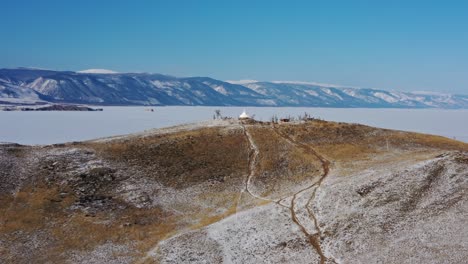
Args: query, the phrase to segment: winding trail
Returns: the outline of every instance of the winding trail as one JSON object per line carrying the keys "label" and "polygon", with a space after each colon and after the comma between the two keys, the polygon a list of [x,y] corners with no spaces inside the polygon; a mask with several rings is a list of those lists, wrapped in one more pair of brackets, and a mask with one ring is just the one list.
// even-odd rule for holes
{"label": "winding trail", "polygon": [[275,130],[276,133],[281,136],[285,139],[291,144],[295,145],[301,148],[310,153],[319,159],[322,165],[323,172],[318,182],[305,189],[309,189],[315,186],[317,187],[314,190],[305,207],[313,220],[320,238],[321,236],[321,231],[318,225],[318,222],[313,212],[310,208],[312,203],[315,198],[317,190],[325,179],[329,174],[330,168],[330,162],[311,147],[307,145],[297,141],[293,139],[288,135],[280,132],[276,129]]}
{"label": "winding trail", "polygon": [[[273,128],[274,132],[291,144],[299,147],[318,158],[322,165],[323,173],[318,181],[302,189],[290,196],[284,197],[276,201],[259,196],[254,193],[249,189],[252,179],[256,172],[256,165],[258,161],[259,150],[247,128],[242,124],[244,134],[249,141],[250,147],[253,152],[249,157],[249,175],[246,181],[245,189],[252,197],[263,200],[273,202],[290,210],[292,220],[304,234],[307,238],[309,243],[315,250],[320,257],[320,264],[325,264],[326,260],[336,263],[333,259],[325,256],[322,250],[320,243],[321,235],[322,233],[319,227],[318,222],[313,212],[310,208],[311,203],[315,199],[316,191],[329,173],[329,168],[330,162],[312,148],[309,146],[294,140],[288,135],[281,133],[274,127]],[[310,198],[305,205],[307,212],[312,219],[317,233],[311,234],[303,224],[299,220],[295,210],[295,203],[298,195],[313,188],[315,188]],[[292,197],[290,207],[281,203],[282,201]]]}
{"label": "winding trail", "polygon": [[[326,257],[322,250],[320,242],[322,235],[317,219],[310,208],[312,203],[315,198],[317,190],[328,175],[330,162],[317,152],[311,147],[305,144],[296,141],[286,134],[279,132],[277,128],[273,126],[273,131],[289,143],[298,147],[313,155],[319,159],[322,165],[323,173],[318,181],[294,193],[294,194],[283,197],[277,200],[269,199],[258,195],[253,192],[250,187],[253,178],[256,174],[258,159],[260,152],[258,147],[255,143],[252,136],[247,129],[244,124],[241,124],[244,136],[246,137],[249,143],[250,152],[249,153],[249,173],[238,196],[235,207],[235,214],[237,214],[239,205],[242,197],[245,192],[254,198],[260,200],[267,202],[272,202],[289,210],[291,214],[291,219],[299,228],[306,237],[309,243],[320,257],[320,264],[324,264],[328,261],[333,263],[337,263],[332,257]],[[307,229],[300,221],[296,213],[296,199],[298,195],[315,187],[312,194],[305,205],[308,214],[312,220],[317,233],[311,234]],[[143,263],[156,253],[159,247],[159,243],[163,241],[191,231],[187,230],[176,234],[157,243],[138,263]],[[292,197],[290,205],[286,205],[281,202]]]}
{"label": "winding trail", "polygon": [[[315,198],[317,190],[325,179],[329,174],[330,168],[330,162],[311,147],[307,145],[297,141],[293,139],[288,135],[279,131],[275,126],[274,129],[275,133],[282,137],[289,143],[293,145],[297,146],[302,149],[318,158],[322,166],[323,172],[319,180],[315,183],[305,188],[294,194],[293,198],[291,202],[291,212],[294,220],[298,221],[294,207],[295,202],[297,195],[303,192],[315,187],[310,198],[309,199],[306,204],[305,207],[310,217],[313,221],[317,234],[312,234],[308,233],[305,227],[303,231],[305,233],[320,256],[320,263],[323,264],[328,260],[337,263],[333,259],[325,256],[321,248],[320,241],[322,235],[317,218],[313,212],[310,208],[312,203]],[[298,224],[304,227],[299,222]]]}
{"label": "winding trail", "polygon": [[273,202],[279,204],[280,206],[287,207],[287,206],[278,203],[279,201],[274,200],[262,197],[258,195],[251,191],[249,187],[252,179],[256,173],[256,169],[258,161],[259,151],[258,147],[255,143],[251,135],[245,127],[246,126],[242,125],[243,131],[249,142],[251,152],[249,155],[249,174],[245,183],[245,187],[244,190],[250,194],[253,197],[257,199],[269,202]]}

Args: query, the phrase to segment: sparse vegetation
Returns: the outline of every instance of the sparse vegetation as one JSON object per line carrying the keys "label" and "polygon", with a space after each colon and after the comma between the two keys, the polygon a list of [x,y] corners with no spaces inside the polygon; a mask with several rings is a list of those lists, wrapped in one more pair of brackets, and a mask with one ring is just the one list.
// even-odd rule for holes
{"label": "sparse vegetation", "polygon": [[[40,147],[0,145],[0,259],[5,262],[65,262],[70,254],[86,254],[106,244],[119,245],[133,252],[131,257],[136,260],[158,247],[159,243],[185,232],[204,229],[236,213],[270,203],[266,200],[256,200],[244,192],[252,151],[240,124],[228,122],[228,125],[191,130],[184,130],[108,140]],[[309,146],[331,161],[331,168],[339,171],[345,176],[371,168],[386,167],[388,163],[402,164],[419,162],[448,151],[468,151],[467,144],[442,137],[374,128],[362,125],[331,122],[315,119],[306,114],[297,118],[302,121],[278,124],[277,118],[268,123],[253,121],[243,123],[258,147],[259,153],[250,187],[260,196],[277,199],[286,197],[317,181],[322,174],[322,164],[316,156],[281,136],[286,135],[296,142]],[[370,183],[352,191],[362,199],[368,199],[381,185]],[[415,193],[405,204],[416,209],[423,196]],[[437,177],[421,191],[428,192],[443,173],[431,170]],[[466,156],[460,154],[452,160],[461,166],[468,164]],[[298,206],[305,206],[307,199],[298,196]],[[336,232],[325,229],[323,233],[336,236]],[[304,222],[305,216],[298,213],[298,219]]]}

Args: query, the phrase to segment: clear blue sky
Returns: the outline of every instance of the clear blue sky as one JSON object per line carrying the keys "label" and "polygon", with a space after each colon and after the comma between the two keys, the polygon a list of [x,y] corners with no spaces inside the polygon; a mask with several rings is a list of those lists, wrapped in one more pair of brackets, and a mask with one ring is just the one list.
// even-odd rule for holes
{"label": "clear blue sky", "polygon": [[135,1],[1,0],[0,45],[0,67],[37,67],[61,70],[79,70],[91,68],[104,68],[124,72],[154,72],[182,76],[207,76],[224,80],[252,79],[263,80],[299,80],[399,90],[427,90],[468,94],[468,1],[378,1],[336,1],[332,0],[312,1],[199,0]]}

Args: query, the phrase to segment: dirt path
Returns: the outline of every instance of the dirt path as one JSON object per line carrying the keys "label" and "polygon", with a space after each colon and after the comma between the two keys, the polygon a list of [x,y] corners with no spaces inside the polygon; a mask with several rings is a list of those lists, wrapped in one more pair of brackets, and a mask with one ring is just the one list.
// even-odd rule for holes
{"label": "dirt path", "polygon": [[[262,197],[257,195],[253,192],[249,188],[252,178],[256,172],[256,166],[258,159],[259,151],[257,146],[254,142],[252,137],[243,125],[241,125],[244,135],[248,139],[250,148],[249,157],[249,162],[248,166],[249,170],[249,173],[238,196],[235,207],[235,211],[234,215],[237,214],[240,202],[241,202],[243,194],[246,192],[251,196],[257,199],[262,200],[268,202],[278,203],[278,201],[273,200]],[[194,230],[192,227],[185,228],[160,241],[151,249],[138,261],[135,263],[141,264],[146,263],[154,257],[158,253],[160,243],[166,240],[168,240],[180,235],[196,230],[201,229],[206,226],[202,226]],[[288,208],[287,206],[280,204],[278,205]]]}
{"label": "dirt path", "polygon": [[[260,152],[258,147],[255,143],[252,136],[244,125],[242,123],[241,125],[244,135],[248,140],[250,149],[249,158],[249,172],[242,189],[239,194],[235,207],[236,208],[235,215],[238,211],[239,204],[244,193],[247,193],[254,198],[260,200],[274,203],[289,210],[291,214],[291,219],[299,228],[306,237],[308,242],[320,257],[320,264],[325,264],[326,260],[336,263],[333,259],[325,256],[320,245],[321,232],[316,218],[310,206],[314,199],[317,191],[323,181],[329,175],[329,166],[330,162],[310,147],[294,140],[288,135],[280,133],[276,128],[273,128],[275,132],[289,143],[297,146],[312,154],[318,158],[322,165],[323,172],[319,180],[311,185],[300,190],[291,195],[286,196],[277,200],[269,199],[258,195],[251,190],[252,179],[256,175],[258,159]],[[297,196],[304,192],[313,188],[316,187],[313,191],[311,196],[307,202],[305,207],[318,233],[313,234],[309,233],[304,225],[299,220],[295,209]],[[159,243],[149,251],[147,253],[138,263],[145,263],[158,251]],[[160,242],[174,237],[189,231],[190,230],[185,230],[161,241]],[[290,205],[286,205],[281,202],[292,197]]]}
{"label": "dirt path", "polygon": [[[325,256],[321,248],[320,241],[322,234],[319,225],[318,221],[312,209],[311,210],[311,205],[315,198],[317,191],[320,187],[322,183],[329,174],[330,168],[330,162],[311,147],[305,144],[298,142],[285,133],[281,133],[275,126],[274,131],[288,142],[293,145],[297,146],[302,149],[318,158],[321,163],[323,172],[319,180],[315,183],[305,188],[294,194],[291,203],[291,212],[293,221],[300,226],[303,233],[309,238],[310,242],[314,247],[317,252],[320,256],[320,263],[324,264],[326,260],[336,263],[336,261],[332,258]],[[317,232],[316,234],[312,234],[308,233],[304,226],[300,223],[297,217],[296,213],[294,209],[297,195],[314,187],[315,187],[310,198],[309,199],[306,204],[305,207],[311,219],[312,219]]]}
{"label": "dirt path", "polygon": [[[316,191],[329,173],[329,161],[327,160],[310,147],[304,144],[295,141],[287,135],[283,135],[275,128],[273,128],[275,132],[289,143],[297,146],[316,156],[322,164],[323,172],[318,182],[315,183],[300,190],[292,195],[280,199],[276,201],[264,198],[253,193],[249,189],[252,179],[256,172],[256,165],[258,161],[259,150],[252,137],[245,126],[242,125],[245,135],[249,141],[250,147],[253,151],[249,159],[249,175],[246,181],[245,190],[252,196],[258,199],[274,202],[281,206],[289,209],[291,213],[291,219],[299,228],[307,238],[309,243],[314,249],[320,257],[320,263],[323,264],[328,260],[333,261],[325,256],[321,248],[320,242],[321,232],[318,225],[318,222],[313,212],[309,207],[315,196]],[[306,207],[308,213],[313,220],[317,233],[313,234],[309,233],[304,225],[298,219],[295,208],[295,202],[298,195],[315,187],[316,187],[311,197],[308,201],[305,207]],[[282,201],[292,197],[290,206],[285,205],[280,202]]]}
{"label": "dirt path", "polygon": [[289,207],[280,203],[280,201],[284,199],[285,198],[283,198],[279,200],[274,200],[262,197],[254,193],[249,187],[251,184],[252,179],[255,175],[256,173],[256,169],[258,161],[259,151],[258,147],[255,143],[251,135],[245,127],[246,126],[242,125],[243,131],[246,138],[248,139],[251,151],[249,155],[249,174],[245,183],[245,188],[241,191],[241,195],[244,191],[248,193],[253,197],[260,200],[271,202],[275,203],[283,207],[288,208],[290,208]]}

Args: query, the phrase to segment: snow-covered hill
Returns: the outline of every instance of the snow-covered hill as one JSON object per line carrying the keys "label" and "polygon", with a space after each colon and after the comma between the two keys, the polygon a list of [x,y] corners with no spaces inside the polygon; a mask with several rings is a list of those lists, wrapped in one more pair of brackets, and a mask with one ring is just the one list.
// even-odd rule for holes
{"label": "snow-covered hill", "polygon": [[243,263],[466,263],[468,228],[468,144],[442,137],[311,119],[306,121],[276,124],[231,120],[215,120],[103,139],[44,146],[28,146],[13,144],[0,144],[0,229],[0,263]]}
{"label": "snow-covered hill", "polygon": [[180,78],[166,75],[143,73],[119,73],[108,70],[95,69],[76,72],[20,68],[18,69],[0,69],[0,85],[4,91],[8,86],[8,91],[0,92],[0,101],[7,101],[6,98],[16,98],[14,102],[31,102],[32,98],[54,102],[76,103],[106,105],[202,105],[225,106],[305,106],[328,107],[380,107],[403,108],[468,108],[468,96],[419,92],[415,93],[378,90],[379,89],[350,88],[325,84],[301,82],[288,82],[230,81],[226,82],[205,77]]}
{"label": "snow-covered hill", "polygon": [[0,79],[0,103],[7,104],[23,104],[21,103],[29,104],[33,104],[37,103],[44,102],[41,97],[39,93],[33,90],[26,87],[23,87],[11,84],[7,82],[2,82]]}
{"label": "snow-covered hill", "polygon": [[414,108],[468,108],[468,96],[437,93],[423,92],[413,93],[364,88],[352,88],[321,84],[316,84],[301,82],[254,82],[250,83],[245,83],[244,85],[265,96],[275,98],[278,105],[288,105],[293,106],[297,105],[304,106],[308,105],[330,107],[381,107]]}

